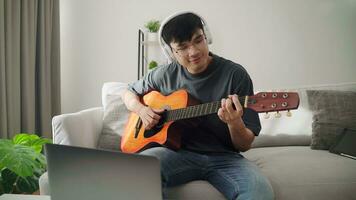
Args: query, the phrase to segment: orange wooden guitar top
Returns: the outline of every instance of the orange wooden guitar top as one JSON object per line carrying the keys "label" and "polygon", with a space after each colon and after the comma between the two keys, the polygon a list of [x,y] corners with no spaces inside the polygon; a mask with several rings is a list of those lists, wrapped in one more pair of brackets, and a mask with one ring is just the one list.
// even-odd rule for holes
{"label": "orange wooden guitar top", "polygon": [[[121,146],[121,151],[128,153],[135,153],[139,151],[149,144],[153,143],[164,144],[167,139],[167,132],[169,127],[173,122],[169,122],[165,123],[163,129],[152,137],[146,138],[144,136],[145,127],[141,127],[137,138],[135,138],[135,131],[136,125],[140,117],[135,113],[132,112],[127,123],[122,137]],[[145,95],[143,99],[143,103],[148,106],[154,109],[161,109],[161,108],[169,110],[183,108],[187,107],[188,99],[188,93],[184,90],[179,90],[167,96],[165,96],[156,91],[153,91]]]}

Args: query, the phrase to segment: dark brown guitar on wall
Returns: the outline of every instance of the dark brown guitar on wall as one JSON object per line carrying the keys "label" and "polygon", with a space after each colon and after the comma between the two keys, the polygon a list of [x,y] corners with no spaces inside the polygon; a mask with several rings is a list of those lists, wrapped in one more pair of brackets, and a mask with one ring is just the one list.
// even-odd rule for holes
{"label": "dark brown guitar on wall", "polygon": [[[182,129],[177,122],[187,119],[194,118],[215,113],[217,113],[221,105],[220,101],[213,102],[209,103],[199,104],[184,90],[179,90],[167,96],[165,96],[156,91],[153,91],[145,95],[142,100],[144,104],[154,109],[159,109],[164,108],[166,111],[161,114],[161,118],[158,124],[153,128],[149,130],[145,130],[142,122],[138,115],[132,112],[125,127],[121,142],[121,151],[128,153],[135,153],[154,146],[165,146],[172,149],[180,149],[180,131]],[[299,105],[299,97],[297,93],[293,92],[261,92],[251,96],[243,96],[238,98],[243,107],[252,109],[259,113],[276,112],[297,109]]]}

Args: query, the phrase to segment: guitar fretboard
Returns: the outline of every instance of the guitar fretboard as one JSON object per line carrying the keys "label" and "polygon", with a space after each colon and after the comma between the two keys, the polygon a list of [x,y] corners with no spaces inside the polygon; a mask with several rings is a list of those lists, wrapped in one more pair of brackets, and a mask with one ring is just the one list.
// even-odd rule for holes
{"label": "guitar fretboard", "polygon": [[[191,118],[198,117],[215,113],[217,113],[220,107],[221,107],[221,102],[219,101],[215,101],[217,102],[214,102],[202,104],[191,106],[189,106],[185,108],[178,109],[167,111],[166,116],[166,121],[172,121]],[[240,100],[241,105],[243,105],[246,97],[239,97],[239,102]]]}

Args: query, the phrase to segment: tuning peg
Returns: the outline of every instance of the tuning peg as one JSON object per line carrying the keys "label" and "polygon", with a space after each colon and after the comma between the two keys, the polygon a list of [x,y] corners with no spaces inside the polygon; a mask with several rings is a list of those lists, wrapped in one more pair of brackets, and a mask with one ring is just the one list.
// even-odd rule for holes
{"label": "tuning peg", "polygon": [[265,119],[269,119],[270,117],[270,115],[267,111],[264,116]]}
{"label": "tuning peg", "polygon": [[277,111],[275,114],[275,118],[280,118],[281,116],[281,114]]}
{"label": "tuning peg", "polygon": [[292,115],[292,114],[288,109],[288,112],[286,114],[287,117],[291,117]]}

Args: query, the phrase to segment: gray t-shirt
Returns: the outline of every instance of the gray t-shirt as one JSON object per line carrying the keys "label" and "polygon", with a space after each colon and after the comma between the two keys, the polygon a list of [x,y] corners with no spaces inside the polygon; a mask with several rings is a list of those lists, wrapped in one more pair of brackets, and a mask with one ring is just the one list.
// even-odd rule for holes
{"label": "gray t-shirt", "polygon": [[[242,66],[231,61],[210,53],[212,57],[212,61],[208,66],[206,70],[198,74],[192,74],[188,72],[186,68],[182,67],[179,63],[175,62],[157,68],[150,72],[140,80],[129,85],[130,90],[140,96],[141,96],[153,90],[159,91],[162,95],[168,95],[179,89],[185,89],[193,97],[202,103],[206,103],[210,102],[219,101],[231,94],[236,94],[240,96],[253,95],[253,84],[247,72]],[[203,152],[222,152],[237,151],[233,146],[227,125],[218,118],[217,114],[212,114],[200,118],[198,127],[186,128],[182,136],[182,148],[194,151]],[[245,124],[256,136],[259,134],[261,127],[258,114],[252,110],[246,108],[244,111],[243,120]]]}

